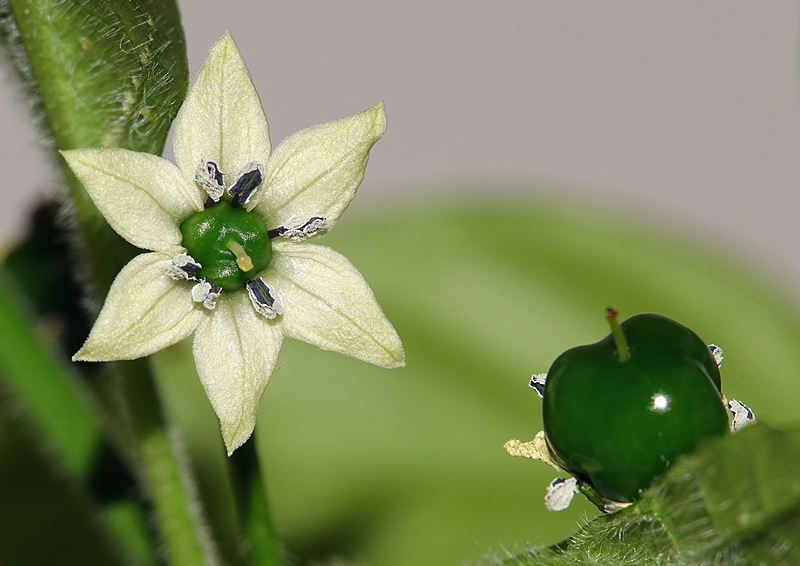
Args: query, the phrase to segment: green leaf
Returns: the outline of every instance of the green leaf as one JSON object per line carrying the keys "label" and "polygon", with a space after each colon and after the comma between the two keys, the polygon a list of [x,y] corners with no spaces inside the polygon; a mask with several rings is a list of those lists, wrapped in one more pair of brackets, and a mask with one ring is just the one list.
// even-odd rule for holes
{"label": "green leaf", "polygon": [[[525,201],[436,202],[369,210],[369,215],[348,215],[320,242],[346,255],[365,277],[405,344],[407,367],[389,371],[289,340],[263,399],[257,433],[277,529],[291,554],[308,562],[339,558],[385,566],[456,564],[476,560],[495,548],[518,549],[560,542],[597,510],[580,495],[566,512],[547,512],[543,501],[547,485],[557,474],[543,463],[509,456],[502,447],[509,438],[531,439],[542,426],[540,399],[527,383],[532,373],[544,372],[561,352],[576,345],[595,342],[609,332],[602,313],[611,304],[624,316],[652,310],[674,318],[725,349],[722,379],[724,393],[747,403],[761,418],[783,424],[796,420],[800,383],[794,376],[800,364],[800,324],[791,304],[758,274],[706,244],[700,235],[678,235],[674,228],[625,211],[531,197]],[[206,497],[227,480],[213,470],[224,457],[216,419],[194,372],[189,342],[156,354],[158,373],[172,393],[168,397],[192,455],[203,455],[197,469]],[[630,527],[667,539],[669,534],[658,523],[644,521]],[[515,187],[530,193],[537,187]]]}
{"label": "green leaf", "polygon": [[715,440],[676,464],[637,504],[618,513],[601,517],[583,526],[577,534],[552,548],[530,548],[515,555],[485,560],[484,565],[549,566],[588,564],[674,565],[697,566],[713,563],[718,566],[760,564],[772,566],[791,566],[800,562],[800,477],[795,472],[800,461],[800,428],[781,431],[762,424],[754,424],[737,434]]}
{"label": "green leaf", "polygon": [[100,427],[86,403],[80,384],[45,345],[33,329],[28,316],[21,307],[26,303],[2,267],[0,270],[0,334],[3,338],[0,342],[0,373],[13,396],[48,440],[60,459],[75,477],[82,477],[88,474],[100,443]]}
{"label": "green leaf", "polygon": [[[476,559],[493,548],[556,543],[574,531],[585,515],[594,516],[594,507],[578,495],[568,511],[549,513],[542,504],[546,486],[557,474],[543,463],[507,456],[501,445],[511,437],[529,441],[542,426],[540,398],[527,385],[532,373],[545,372],[559,354],[575,345],[593,343],[608,333],[602,312],[611,304],[623,318],[639,312],[659,312],[684,324],[726,351],[721,373],[724,394],[745,402],[761,418],[780,425],[797,420],[800,327],[794,305],[770,284],[768,277],[706,243],[702,235],[681,233],[647,217],[593,203],[569,203],[537,198],[507,202],[493,196],[493,200],[427,203],[395,207],[391,212],[370,211],[369,217],[346,216],[321,242],[346,255],[365,277],[405,344],[408,367],[389,371],[289,341],[263,399],[258,430],[266,458],[276,525],[292,553],[312,558],[329,553],[388,566],[411,564],[454,564]],[[502,186],[479,187],[484,194],[502,194]],[[537,187],[516,187],[530,195]]]}
{"label": "green leaf", "polygon": [[[708,446],[680,464],[649,495],[643,507],[646,513],[648,506],[665,525],[673,540],[676,550],[683,555],[709,557],[727,547],[742,545],[742,552],[763,552],[763,543],[780,535],[780,526],[790,524],[800,525],[800,476],[796,472],[800,467],[800,429],[777,430],[761,422]],[[795,559],[783,562],[794,564],[800,562],[800,529],[795,529],[794,534],[782,540],[774,540],[776,553],[788,545],[786,552]],[[687,528],[701,523],[708,526],[702,529]]]}
{"label": "green leaf", "polygon": [[[94,499],[107,497],[94,483],[112,484],[121,480],[109,475],[106,456],[110,454],[97,416],[92,410],[85,384],[57,356],[43,336],[50,323],[56,328],[64,318],[41,317],[37,328],[33,326],[31,313],[26,311],[27,301],[6,271],[6,266],[0,266],[0,378],[0,429],[0,482],[5,488],[0,496],[4,502],[0,519],[9,541],[0,552],[0,564],[32,563],[31,549],[36,537],[46,535],[52,544],[36,549],[35,555],[60,561],[66,553],[77,563],[89,564],[96,559],[103,564],[130,563],[132,555],[142,564],[153,564],[154,556],[144,529],[145,521],[141,510],[129,493],[115,494],[112,507],[101,508]],[[33,527],[29,522],[32,517],[39,517]],[[57,508],[59,513],[50,513],[50,508]]]}
{"label": "green leaf", "polygon": [[[0,548],[0,564],[11,566],[50,564],[77,566],[126,566],[146,563],[133,561],[132,556],[146,557],[149,549],[126,555],[129,549],[114,536],[122,532],[111,532],[98,507],[87,495],[86,490],[71,472],[77,460],[83,460],[86,447],[79,436],[74,437],[75,447],[65,449],[61,442],[64,437],[80,428],[65,421],[63,434],[50,434],[58,444],[43,445],[38,422],[30,419],[13,391],[15,385],[7,379],[6,364],[0,364],[0,502],[0,527],[3,533]],[[55,386],[55,392],[42,392],[51,401],[59,395],[60,386]],[[3,329],[3,340],[19,341]],[[64,417],[75,416],[64,403]],[[57,420],[51,415],[51,422]]]}

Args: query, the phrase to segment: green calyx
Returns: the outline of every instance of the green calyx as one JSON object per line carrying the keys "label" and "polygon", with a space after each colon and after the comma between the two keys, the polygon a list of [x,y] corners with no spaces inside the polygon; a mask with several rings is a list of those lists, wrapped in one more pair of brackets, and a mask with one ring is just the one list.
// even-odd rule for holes
{"label": "green calyx", "polygon": [[[578,478],[588,482],[606,499],[621,502],[635,501],[645,489],[679,457],[694,451],[701,441],[728,433],[728,413],[721,396],[719,370],[706,344],[691,330],[668,318],[654,314],[639,314],[612,326],[612,333],[597,343],[571,349],[559,356],[549,370],[543,397],[543,419],[548,445],[565,467]],[[620,334],[627,343],[621,347]]]}
{"label": "green calyx", "polygon": [[182,223],[180,229],[183,236],[182,244],[190,256],[202,265],[196,275],[199,279],[206,277],[226,291],[232,291],[242,288],[248,280],[253,279],[269,264],[272,256],[272,248],[266,225],[260,215],[250,212],[223,200],[192,216]]}

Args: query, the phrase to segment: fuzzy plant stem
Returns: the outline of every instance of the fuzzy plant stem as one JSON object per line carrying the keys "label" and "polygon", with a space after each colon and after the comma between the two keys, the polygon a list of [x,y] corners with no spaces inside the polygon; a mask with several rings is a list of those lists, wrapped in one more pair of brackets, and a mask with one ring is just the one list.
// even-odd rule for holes
{"label": "fuzzy plant stem", "polygon": [[140,479],[150,496],[169,564],[173,566],[190,566],[213,565],[219,562],[204,521],[186,458],[181,456],[181,444],[177,432],[171,433],[164,419],[161,404],[149,364],[143,360],[116,363],[115,371],[118,382],[121,404],[133,442],[137,447]]}
{"label": "fuzzy plant stem", "polygon": [[[186,92],[188,73],[185,45],[176,3],[172,0],[106,0],[97,3],[80,0],[0,0],[5,12],[2,34],[17,68],[52,140],[52,148],[60,150],[85,147],[122,147],[159,154],[171,122]],[[210,547],[185,458],[181,457],[162,413],[162,407],[147,361],[119,362],[112,368],[118,387],[105,400],[117,399],[105,407],[125,423],[122,434],[128,439],[143,489],[150,497],[169,564],[191,566],[212,565],[218,562]],[[116,273],[136,251],[112,232],[76,178],[65,168],[69,191],[64,196],[73,221],[75,253],[89,297],[104,298]]]}
{"label": "fuzzy plant stem", "polygon": [[231,456],[231,460],[241,516],[250,544],[251,564],[259,566],[284,566],[281,552],[275,537],[267,493],[265,487],[262,468],[257,452],[257,443],[255,437],[252,437]]}

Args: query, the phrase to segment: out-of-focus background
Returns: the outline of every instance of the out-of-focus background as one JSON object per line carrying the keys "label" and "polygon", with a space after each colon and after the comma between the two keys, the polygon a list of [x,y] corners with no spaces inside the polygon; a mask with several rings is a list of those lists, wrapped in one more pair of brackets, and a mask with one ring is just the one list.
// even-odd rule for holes
{"label": "out-of-focus background", "polygon": [[[795,204],[800,181],[800,109],[797,74],[798,6],[793,2],[642,1],[570,2],[449,0],[394,2],[373,2],[356,0],[291,2],[184,0],[181,4],[193,74],[198,69],[209,46],[230,28],[246,59],[264,103],[275,143],[300,128],[354,113],[382,99],[386,102],[390,128],[372,156],[367,178],[355,206],[364,208],[389,199],[427,199],[433,180],[443,181],[437,190],[458,191],[458,181],[477,178],[552,181],[554,189],[576,200],[589,193],[669,218],[671,222],[714,235],[797,284],[800,280],[800,255],[791,253],[800,237]],[[17,235],[26,223],[20,212],[51,185],[51,173],[36,146],[36,138],[23,107],[4,77],[0,91],[0,141],[4,163],[0,237]]]}
{"label": "out-of-focus background", "polygon": [[[233,33],[264,103],[275,144],[298,129],[351,114],[384,99],[389,119],[387,135],[375,146],[359,196],[324,242],[347,255],[365,276],[406,344],[408,367],[390,372],[290,341],[263,400],[256,438],[265,457],[276,526],[299,564],[326,564],[331,555],[382,566],[455,564],[529,543],[550,545],[571,533],[580,519],[596,512],[581,498],[565,513],[547,513],[542,503],[545,487],[556,473],[542,464],[507,457],[501,445],[512,436],[528,441],[541,426],[540,401],[526,385],[531,372],[543,372],[562,350],[604,337],[603,307],[614,305],[624,316],[651,310],[676,318],[724,348],[723,386],[727,395],[745,400],[763,419],[782,424],[797,420],[800,327],[797,312],[800,265],[797,189],[800,185],[800,101],[797,76],[798,7],[789,2],[535,2],[531,1],[287,2],[185,0],[181,3],[193,74],[213,42],[228,28]],[[6,77],[0,97],[4,170],[0,238],[9,241],[25,230],[26,212],[58,179]],[[194,374],[187,342],[154,358],[194,454],[207,454],[196,471],[203,488],[213,489],[222,452],[216,422]]]}

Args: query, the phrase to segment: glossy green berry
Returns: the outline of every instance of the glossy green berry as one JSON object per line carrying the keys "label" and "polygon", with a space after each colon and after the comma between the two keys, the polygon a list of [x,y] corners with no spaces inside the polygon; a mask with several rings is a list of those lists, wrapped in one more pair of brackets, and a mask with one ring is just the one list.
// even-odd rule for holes
{"label": "glossy green berry", "polygon": [[617,325],[613,311],[609,310],[614,331],[601,341],[569,350],[557,358],[548,372],[543,395],[544,430],[550,449],[568,471],[593,485],[599,494],[611,501],[632,502],[679,457],[693,451],[703,441],[729,431],[727,411],[722,400],[718,367],[706,344],[693,331],[666,317],[655,314],[638,314]]}
{"label": "glossy green berry", "polygon": [[272,246],[264,220],[256,213],[249,212],[223,199],[201,212],[195,214],[182,223],[180,228],[183,236],[182,244],[192,258],[202,265],[196,276],[201,279],[206,277],[226,291],[232,291],[242,288],[248,280],[253,279],[269,264],[272,256]]}

